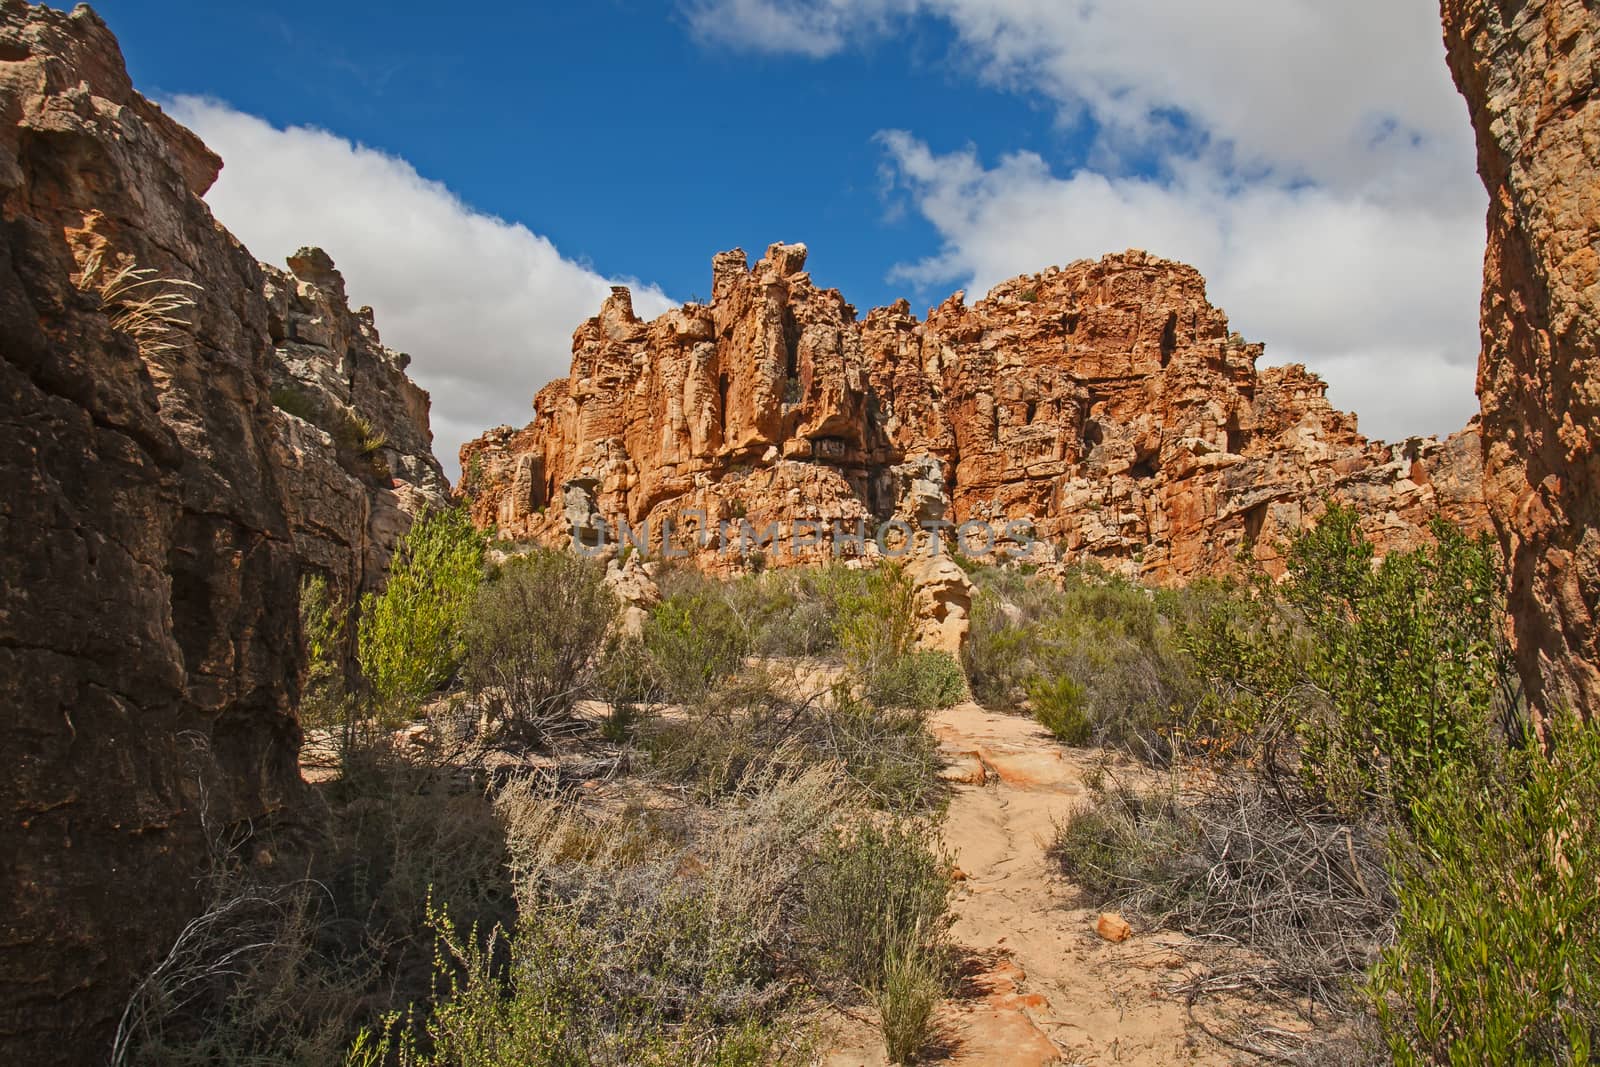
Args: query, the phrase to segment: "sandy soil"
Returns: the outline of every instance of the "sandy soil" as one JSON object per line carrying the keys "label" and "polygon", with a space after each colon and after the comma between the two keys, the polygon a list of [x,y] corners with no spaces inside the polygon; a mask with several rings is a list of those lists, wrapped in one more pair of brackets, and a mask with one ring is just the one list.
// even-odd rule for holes
{"label": "sandy soil", "polygon": [[[1062,749],[1040,726],[1023,717],[991,713],[970,702],[938,714],[931,724],[952,762],[946,776],[955,780],[945,835],[960,872],[954,933],[970,960],[960,991],[940,1010],[940,1062],[978,1067],[1028,1067],[1035,1064],[1100,1065],[1232,1064],[1248,1058],[1208,1038],[1192,1020],[1182,999],[1168,991],[1194,971],[1190,962],[1200,953],[1180,935],[1139,931],[1122,944],[1107,943],[1094,932],[1098,912],[1080,908],[1076,892],[1044,854],[1056,822],[1086,797],[1085,777],[1100,754]],[[877,1067],[887,1062],[872,1019],[865,1014],[842,1021],[822,1062],[830,1067]]]}

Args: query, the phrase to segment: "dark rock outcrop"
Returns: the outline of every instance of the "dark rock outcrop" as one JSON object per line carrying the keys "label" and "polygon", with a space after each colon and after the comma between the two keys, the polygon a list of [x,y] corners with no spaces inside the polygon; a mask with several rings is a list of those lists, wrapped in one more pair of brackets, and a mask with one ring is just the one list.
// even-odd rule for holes
{"label": "dark rock outcrop", "polygon": [[1600,12],[1591,0],[1443,0],[1442,11],[1450,67],[1469,108],[1477,136],[1480,175],[1490,195],[1479,381],[1486,460],[1485,494],[1511,571],[1510,603],[1519,668],[1534,705],[1547,712],[1570,707],[1591,720],[1600,714],[1600,91]]}
{"label": "dark rock outcrop", "polygon": [[[263,267],[213,218],[202,199],[221,163],[200,141],[132,89],[114,36],[86,6],[69,14],[8,0],[0,2],[0,434],[0,683],[9,770],[0,786],[0,876],[7,907],[0,921],[0,1053],[8,1064],[104,1063],[127,997],[203,905],[201,880],[223,850],[228,864],[283,869],[303,841],[306,789],[296,764],[301,733],[294,714],[302,672],[297,591],[302,564],[320,567],[357,590],[373,585],[412,496],[442,501],[447,489],[427,446],[427,397],[404,380],[402,361],[380,346],[367,314],[349,312],[331,262],[310,251],[286,273]],[[273,394],[294,380],[329,401],[328,410],[365,418],[351,471],[330,435],[274,407]]]}

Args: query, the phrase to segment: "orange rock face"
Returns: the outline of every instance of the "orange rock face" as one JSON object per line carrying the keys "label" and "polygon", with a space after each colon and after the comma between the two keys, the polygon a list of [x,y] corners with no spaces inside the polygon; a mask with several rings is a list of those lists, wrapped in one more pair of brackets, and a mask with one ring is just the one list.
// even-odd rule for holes
{"label": "orange rock face", "polygon": [[[1367,531],[1386,550],[1414,544],[1436,512],[1472,528],[1484,525],[1477,430],[1392,447],[1360,436],[1353,417],[1330,408],[1322,381],[1297,366],[1256,370],[1263,346],[1246,343],[1206,299],[1204,279],[1193,268],[1132,251],[1008,281],[970,307],[958,293],[918,321],[905,301],[859,316],[836,290],[818,288],[804,271],[805,246],[776,244],[751,268],[740,250],[716,256],[711,303],[684,306],[646,324],[633,316],[628,291],[619,289],[575,335],[572,374],[540,391],[529,427],[495,429],[462,449],[463,489],[477,521],[508,536],[554,541],[605,522],[649,526],[653,549],[673,520],[672,545],[716,566],[731,554],[693,531],[778,528],[776,563],[881,551],[834,534],[859,522],[986,523],[996,536],[1024,521],[1035,559],[1096,560],[1129,573],[1169,582],[1228,570],[1246,545],[1269,568],[1276,566],[1273,543],[1339,498],[1359,508]],[[973,528],[968,549],[983,554],[991,533]],[[790,549],[813,534],[812,522],[825,526],[822,544]]]}
{"label": "orange rock face", "polygon": [[1592,720],[1600,710],[1600,375],[1600,99],[1600,40],[1593,3],[1576,0],[1443,0],[1442,9],[1450,65],[1478,132],[1479,170],[1490,195],[1479,382],[1486,453],[1486,497],[1512,570],[1511,604],[1519,666],[1533,703],[1547,711],[1570,706]]}

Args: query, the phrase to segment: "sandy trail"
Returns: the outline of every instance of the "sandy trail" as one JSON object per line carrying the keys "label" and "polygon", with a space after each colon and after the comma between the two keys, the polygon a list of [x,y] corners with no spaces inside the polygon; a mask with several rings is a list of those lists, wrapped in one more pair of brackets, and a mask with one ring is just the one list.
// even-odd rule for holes
{"label": "sandy trail", "polygon": [[[1086,797],[1084,780],[1095,754],[1062,749],[1038,724],[1020,716],[993,714],[970,702],[938,714],[931,723],[953,765],[947,773],[956,779],[944,834],[963,878],[957,889],[954,934],[971,961],[960,991],[940,1011],[944,1063],[980,1067],[1028,1067],[1035,1064],[1229,1064],[1241,1057],[1205,1037],[1191,1022],[1182,1001],[1164,992],[1186,967],[1182,936],[1138,931],[1126,943],[1109,944],[1093,932],[1097,913],[1077,907],[1075,892],[1044,854],[1055,823]],[[885,1064],[882,1046],[870,1019],[849,1021],[823,1062],[833,1067]]]}

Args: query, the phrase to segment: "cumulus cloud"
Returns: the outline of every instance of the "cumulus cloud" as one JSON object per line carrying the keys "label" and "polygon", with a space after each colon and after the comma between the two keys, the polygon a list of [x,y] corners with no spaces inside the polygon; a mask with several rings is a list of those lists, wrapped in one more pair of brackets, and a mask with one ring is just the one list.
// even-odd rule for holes
{"label": "cumulus cloud", "polygon": [[898,267],[891,276],[924,287],[956,283],[981,292],[1001,278],[1133,246],[1192,263],[1208,276],[1212,296],[1246,336],[1267,342],[1269,361],[1303,361],[1329,379],[1333,402],[1359,412],[1367,432],[1390,438],[1457,429],[1472,412],[1485,197],[1476,179],[1470,126],[1447,73],[1435,9],[1379,0],[1226,0],[1202,5],[1180,0],[691,0],[686,14],[702,38],[764,51],[827,56],[915,16],[943,19],[956,37],[951,60],[985,84],[1054,101],[1059,119],[1092,135],[1087,157],[1061,169],[1039,154],[1018,151],[986,164],[978,148],[933,153],[915,130],[881,133],[891,185],[905,193],[944,239],[939,255]]}
{"label": "cumulus cloud", "polygon": [[410,375],[431,393],[435,452],[453,476],[460,444],[499,423],[523,424],[531,418],[529,402],[539,387],[569,370],[571,333],[583,319],[596,313],[612,284],[632,284],[637,313],[650,318],[673,304],[658,288],[609,279],[564,257],[550,241],[523,226],[473,210],[440,183],[423,178],[405,161],[312,127],[279,128],[214,100],[184,97],[165,103],[174,116],[197,132],[226,161],[220,179],[206,197],[217,217],[261,259],[279,264],[302,245],[326,248],[344,275],[353,306],[372,305],[385,344],[413,355]]}

